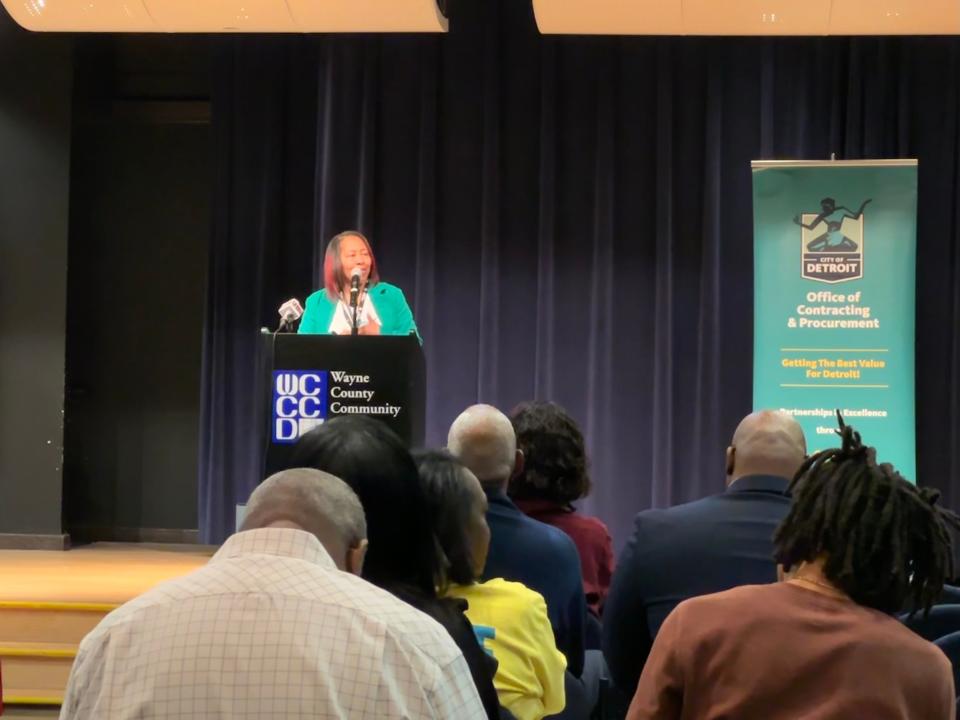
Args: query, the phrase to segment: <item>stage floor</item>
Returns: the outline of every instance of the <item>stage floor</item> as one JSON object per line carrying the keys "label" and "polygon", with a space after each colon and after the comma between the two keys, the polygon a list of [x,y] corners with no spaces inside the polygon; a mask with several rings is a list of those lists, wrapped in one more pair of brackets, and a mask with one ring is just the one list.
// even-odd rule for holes
{"label": "stage floor", "polygon": [[0,664],[2,668],[4,701],[10,706],[3,718],[52,717],[62,699],[71,666],[81,640],[110,610],[166,580],[184,575],[205,564],[216,549],[208,546],[145,544],[98,543],[66,551],[0,550]]}
{"label": "stage floor", "polygon": [[210,546],[112,543],[95,543],[65,551],[0,550],[0,601],[51,602],[123,603],[165,580],[183,575],[205,564],[216,548]]}

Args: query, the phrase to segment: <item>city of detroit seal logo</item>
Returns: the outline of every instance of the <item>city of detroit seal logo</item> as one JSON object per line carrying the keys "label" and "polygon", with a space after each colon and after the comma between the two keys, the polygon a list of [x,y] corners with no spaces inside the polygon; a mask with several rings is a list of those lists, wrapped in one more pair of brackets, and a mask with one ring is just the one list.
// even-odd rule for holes
{"label": "city of detroit seal logo", "polygon": [[805,279],[828,283],[837,283],[862,278],[864,258],[864,210],[872,199],[865,200],[856,212],[838,203],[832,198],[826,197],[821,200],[821,211],[817,213],[805,213],[795,216],[793,222],[801,227],[801,276]]}

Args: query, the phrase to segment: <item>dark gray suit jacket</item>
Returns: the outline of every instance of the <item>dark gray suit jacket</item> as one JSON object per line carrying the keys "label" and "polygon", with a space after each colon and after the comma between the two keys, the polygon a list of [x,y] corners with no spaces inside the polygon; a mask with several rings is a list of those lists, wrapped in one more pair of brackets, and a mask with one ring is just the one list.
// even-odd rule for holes
{"label": "dark gray suit jacket", "polygon": [[603,615],[603,650],[615,685],[632,695],[656,634],[668,614],[682,601],[691,597],[722,591],[739,585],[767,583],[776,581],[776,565],[773,559],[773,532],[789,511],[790,501],[786,494],[787,478],[755,475],[740,478],[723,493],[667,509],[643,511],[636,516],[633,535],[617,565]]}

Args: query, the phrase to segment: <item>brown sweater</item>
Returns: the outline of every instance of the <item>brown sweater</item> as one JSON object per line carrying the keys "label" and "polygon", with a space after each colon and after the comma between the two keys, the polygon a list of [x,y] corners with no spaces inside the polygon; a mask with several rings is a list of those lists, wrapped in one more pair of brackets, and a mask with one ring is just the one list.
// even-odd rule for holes
{"label": "brown sweater", "polygon": [[666,620],[655,641],[629,711],[627,719],[742,720],[951,720],[954,716],[955,698],[951,664],[939,649],[883,613],[789,583],[740,587],[726,592],[694,598],[681,603]]}

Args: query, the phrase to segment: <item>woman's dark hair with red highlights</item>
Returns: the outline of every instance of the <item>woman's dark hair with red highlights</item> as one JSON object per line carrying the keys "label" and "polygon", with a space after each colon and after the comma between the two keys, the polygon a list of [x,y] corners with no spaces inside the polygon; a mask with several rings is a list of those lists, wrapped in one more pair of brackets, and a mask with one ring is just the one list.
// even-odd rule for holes
{"label": "woman's dark hair with red highlights", "polygon": [[348,230],[337,234],[329,242],[326,249],[323,268],[324,284],[328,297],[333,300],[337,300],[349,282],[344,274],[340,257],[340,248],[343,238],[354,236],[362,240],[368,250],[371,261],[370,270],[367,283],[368,287],[376,285],[380,280],[375,257],[368,239],[363,233],[355,230]]}

